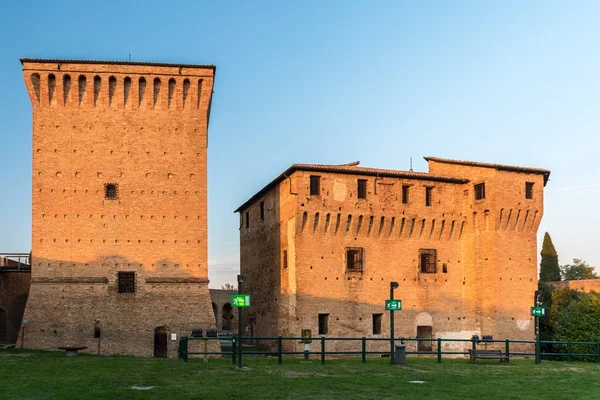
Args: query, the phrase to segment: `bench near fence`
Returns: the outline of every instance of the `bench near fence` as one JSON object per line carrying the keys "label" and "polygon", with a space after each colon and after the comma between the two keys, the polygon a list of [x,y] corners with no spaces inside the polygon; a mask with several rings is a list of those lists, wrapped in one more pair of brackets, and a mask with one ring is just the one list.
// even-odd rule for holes
{"label": "bench near fence", "polygon": [[503,353],[498,349],[468,349],[471,364],[475,362],[477,358],[482,359],[499,359],[502,364],[503,360],[507,365],[509,362],[509,354]]}

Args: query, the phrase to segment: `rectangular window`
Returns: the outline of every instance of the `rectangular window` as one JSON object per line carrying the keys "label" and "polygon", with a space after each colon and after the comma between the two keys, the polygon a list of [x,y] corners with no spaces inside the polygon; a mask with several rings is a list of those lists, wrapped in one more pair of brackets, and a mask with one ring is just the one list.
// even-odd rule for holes
{"label": "rectangular window", "polygon": [[364,268],[364,249],[360,247],[353,247],[349,248],[346,248],[346,270],[349,272],[362,272]]}
{"label": "rectangular window", "polygon": [[366,199],[367,195],[367,180],[361,179],[359,179],[357,188],[358,198],[362,199]]}
{"label": "rectangular window", "polygon": [[408,185],[403,185],[402,188],[402,203],[404,204],[408,204],[409,202],[409,190],[410,186]]}
{"label": "rectangular window", "polygon": [[474,184],[474,192],[475,200],[480,200],[485,199],[485,183]]}
{"label": "rectangular window", "polygon": [[320,195],[320,176],[311,175],[310,178],[310,195],[312,196],[316,196]]}
{"label": "rectangular window", "polygon": [[328,324],[329,320],[329,314],[318,314],[318,334],[321,335],[325,335],[329,333],[329,328]]}
{"label": "rectangular window", "polygon": [[260,204],[260,219],[263,220],[264,220],[264,201],[261,201]]}
{"label": "rectangular window", "polygon": [[419,265],[421,273],[437,273],[437,249],[419,249]]}
{"label": "rectangular window", "polygon": [[118,272],[118,293],[135,293],[135,272]]}
{"label": "rectangular window", "polygon": [[378,314],[372,314],[372,333],[373,335],[377,335],[381,334],[381,330],[382,314],[380,313]]}
{"label": "rectangular window", "polygon": [[427,206],[431,206],[432,204],[432,195],[433,187],[426,187],[425,198],[425,205]]}
{"label": "rectangular window", "polygon": [[526,182],[525,185],[525,191],[526,199],[533,199],[533,192],[534,182]]}
{"label": "rectangular window", "polygon": [[118,198],[118,184],[114,183],[108,183],[104,185],[105,193],[105,199],[112,200],[117,200]]}
{"label": "rectangular window", "polygon": [[249,212],[246,212],[245,215],[245,224],[246,230],[249,230]]}

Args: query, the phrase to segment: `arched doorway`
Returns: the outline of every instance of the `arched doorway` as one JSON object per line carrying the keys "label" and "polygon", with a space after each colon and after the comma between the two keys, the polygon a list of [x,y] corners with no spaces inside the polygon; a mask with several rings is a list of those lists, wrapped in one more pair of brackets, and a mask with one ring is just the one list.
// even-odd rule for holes
{"label": "arched doorway", "polygon": [[154,357],[159,358],[163,358],[167,357],[168,350],[167,345],[167,333],[168,329],[165,325],[154,329]]}
{"label": "arched doorway", "polygon": [[6,313],[4,309],[0,309],[0,343],[5,343],[6,341]]}
{"label": "arched doorway", "polygon": [[212,307],[215,320],[215,326],[219,331],[218,316],[218,307],[216,303],[212,302]]}
{"label": "arched doorway", "polygon": [[233,322],[232,324],[233,315],[232,308],[230,303],[227,303],[223,306],[222,311],[222,330],[225,331],[231,331],[233,328]]}

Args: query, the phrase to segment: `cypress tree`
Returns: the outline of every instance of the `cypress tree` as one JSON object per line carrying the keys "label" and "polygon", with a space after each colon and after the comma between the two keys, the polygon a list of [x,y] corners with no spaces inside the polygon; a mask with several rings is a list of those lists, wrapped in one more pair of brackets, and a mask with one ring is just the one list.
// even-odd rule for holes
{"label": "cypress tree", "polygon": [[546,232],[544,238],[541,253],[540,273],[539,282],[545,282],[560,281],[561,279],[560,269],[558,261],[558,256],[555,248],[552,242],[550,235]]}

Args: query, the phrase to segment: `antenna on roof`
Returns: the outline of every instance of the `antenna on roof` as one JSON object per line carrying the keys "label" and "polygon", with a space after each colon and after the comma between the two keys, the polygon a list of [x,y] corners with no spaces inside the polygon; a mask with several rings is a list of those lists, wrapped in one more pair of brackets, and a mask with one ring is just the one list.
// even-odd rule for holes
{"label": "antenna on roof", "polygon": [[131,55],[129,52],[129,62],[131,62]]}
{"label": "antenna on roof", "polygon": [[410,171],[413,172],[412,159],[412,157],[410,157]]}
{"label": "antenna on roof", "polygon": [[355,162],[351,162],[346,164],[342,164],[342,166],[358,166],[360,162],[361,161],[353,161]]}

